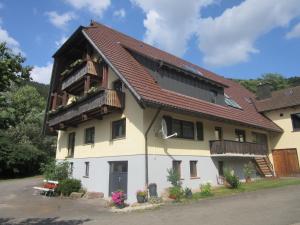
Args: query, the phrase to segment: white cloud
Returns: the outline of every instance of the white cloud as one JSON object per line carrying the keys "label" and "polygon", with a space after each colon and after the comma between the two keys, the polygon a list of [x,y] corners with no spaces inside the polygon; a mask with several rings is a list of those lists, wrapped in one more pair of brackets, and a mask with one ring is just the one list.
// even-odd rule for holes
{"label": "white cloud", "polygon": [[110,0],[65,0],[65,2],[66,2],[73,6],[74,8],[79,9],[85,8],[91,12],[92,13],[99,16],[100,17],[102,16],[104,11],[110,6],[111,2]]}
{"label": "white cloud", "polygon": [[235,64],[240,62],[244,62],[248,60],[251,54],[260,52],[254,45],[256,40],[263,35],[275,28],[287,26],[291,20],[300,15],[300,0],[263,0],[247,0],[238,5],[226,10],[219,17],[200,19],[197,35],[199,40],[199,48],[204,54],[204,62],[207,64],[218,66]]}
{"label": "white cloud", "polygon": [[9,33],[4,29],[0,26],[0,42],[6,42],[7,46],[12,49],[13,52],[16,53],[23,53],[21,54],[26,55],[21,51],[19,42],[9,35]]}
{"label": "white cloud", "polygon": [[117,10],[113,12],[113,16],[123,19],[121,18],[125,18],[126,14],[126,11],[124,9],[120,9],[118,10]]}
{"label": "white cloud", "polygon": [[34,67],[31,72],[31,76],[33,80],[40,83],[49,84],[50,82],[51,75],[52,71],[53,64],[49,62],[48,62],[46,66],[34,66]]}
{"label": "white cloud", "polygon": [[72,20],[77,18],[75,14],[72,12],[68,12],[61,14],[59,14],[55,11],[49,11],[51,12],[46,12],[46,14],[48,17],[50,22],[56,27],[61,29],[65,29],[68,23]]}
{"label": "white cloud", "polygon": [[62,36],[58,41],[55,41],[56,46],[59,47],[68,39],[66,36]]}
{"label": "white cloud", "polygon": [[214,0],[196,0],[176,1],[176,2],[169,0],[131,0],[134,4],[140,7],[145,12],[146,16],[144,20],[144,25],[146,29],[144,40],[149,43],[157,46],[163,49],[179,56],[184,54],[186,50],[188,41],[192,35],[195,31],[198,21],[200,10],[202,8],[209,4],[213,4]]}
{"label": "white cloud", "polygon": [[260,52],[254,44],[258,39],[275,28],[287,26],[291,21],[300,15],[300,0],[263,0],[245,0],[240,4],[227,9],[219,16],[214,18],[210,17],[206,18],[201,17],[201,11],[205,6],[213,4],[218,4],[219,0],[196,0],[176,1],[176,5],[172,0],[131,0],[132,3],[140,7],[145,13],[144,25],[146,29],[144,40],[174,54],[181,56],[184,54],[187,48],[188,42],[192,35],[196,35],[198,46],[204,56],[203,60],[207,64],[215,66],[225,66],[247,61],[251,55]]}
{"label": "white cloud", "polygon": [[285,37],[287,38],[285,39],[299,38],[300,36],[300,23],[299,23],[293,27],[291,31],[287,33]]}

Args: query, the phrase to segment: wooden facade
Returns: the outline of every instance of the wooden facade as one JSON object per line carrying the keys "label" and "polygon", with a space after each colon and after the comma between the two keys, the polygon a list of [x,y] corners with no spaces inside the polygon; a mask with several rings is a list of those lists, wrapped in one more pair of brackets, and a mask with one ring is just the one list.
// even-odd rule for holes
{"label": "wooden facade", "polygon": [[227,154],[240,154],[261,155],[267,155],[268,153],[268,148],[266,144],[261,144],[249,142],[241,142],[229,140],[212,140],[214,141],[210,141],[210,151],[212,155]]}

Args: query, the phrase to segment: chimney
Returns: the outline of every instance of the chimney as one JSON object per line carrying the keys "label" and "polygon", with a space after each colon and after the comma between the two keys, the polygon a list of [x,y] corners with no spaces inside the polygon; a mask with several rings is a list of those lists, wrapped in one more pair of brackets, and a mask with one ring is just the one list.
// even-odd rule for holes
{"label": "chimney", "polygon": [[271,97],[271,93],[272,87],[270,83],[266,82],[262,83],[260,83],[257,87],[257,91],[256,96],[257,94],[257,99],[260,100],[266,99]]}

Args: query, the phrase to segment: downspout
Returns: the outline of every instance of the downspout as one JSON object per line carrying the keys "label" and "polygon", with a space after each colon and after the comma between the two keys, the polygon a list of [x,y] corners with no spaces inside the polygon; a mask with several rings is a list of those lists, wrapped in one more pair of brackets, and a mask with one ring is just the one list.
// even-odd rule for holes
{"label": "downspout", "polygon": [[159,114],[161,110],[161,108],[159,108],[153,118],[151,122],[144,135],[145,139],[145,185],[147,189],[149,182],[148,163],[148,134],[153,125]]}

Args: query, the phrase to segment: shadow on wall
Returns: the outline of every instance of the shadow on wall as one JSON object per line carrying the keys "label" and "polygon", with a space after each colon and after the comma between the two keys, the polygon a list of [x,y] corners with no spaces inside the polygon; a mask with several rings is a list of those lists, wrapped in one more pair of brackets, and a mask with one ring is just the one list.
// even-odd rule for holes
{"label": "shadow on wall", "polygon": [[19,220],[20,219],[8,218],[0,218],[0,224],[3,225],[80,225],[85,223],[91,221],[90,219],[69,220],[61,220],[57,217],[52,217],[54,218],[30,218]]}

